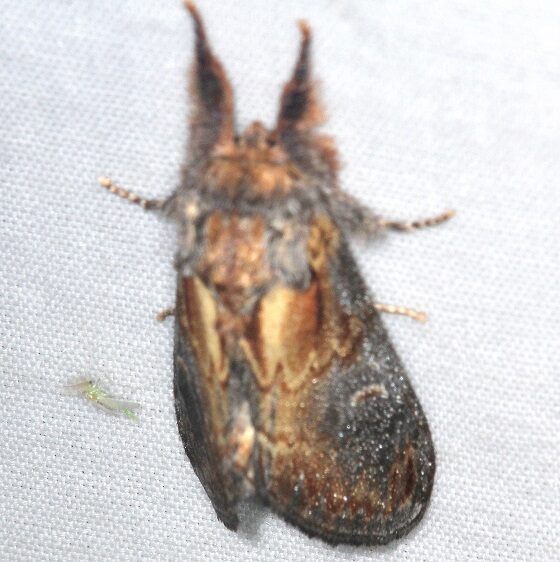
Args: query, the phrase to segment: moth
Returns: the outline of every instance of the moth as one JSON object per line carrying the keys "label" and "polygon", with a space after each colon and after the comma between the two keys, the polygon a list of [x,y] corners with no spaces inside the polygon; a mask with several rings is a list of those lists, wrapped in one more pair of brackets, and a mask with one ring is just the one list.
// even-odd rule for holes
{"label": "moth", "polygon": [[239,523],[237,508],[241,501],[253,497],[311,536],[317,536],[330,543],[381,544],[406,534],[423,516],[429,501],[435,470],[435,457],[428,422],[380,318],[382,311],[415,315],[411,310],[376,303],[368,291],[347,244],[352,235],[376,236],[387,230],[412,230],[441,223],[452,216],[452,212],[413,222],[385,220],[339,188],[337,152],[333,140],[318,130],[324,118],[311,70],[311,30],[306,23],[300,22],[301,43],[293,74],[283,88],[276,124],[270,129],[257,120],[240,133],[235,124],[233,91],[222,65],[210,47],[200,14],[191,2],[186,2],[195,30],[195,58],[190,83],[192,108],[187,158],[179,187],[165,200],[146,199],[101,177],[100,183],[111,192],[145,208],[159,210],[178,224],[178,249],[175,261],[177,280],[174,341],[174,395],[178,427],[185,451],[217,514],[227,528],[235,531]]}

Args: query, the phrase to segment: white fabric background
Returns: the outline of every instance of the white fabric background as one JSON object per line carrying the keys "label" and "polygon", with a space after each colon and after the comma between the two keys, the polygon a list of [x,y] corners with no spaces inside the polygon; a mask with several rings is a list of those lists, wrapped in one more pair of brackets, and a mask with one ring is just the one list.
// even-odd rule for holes
{"label": "white fabric background", "polygon": [[[385,240],[354,248],[368,282],[380,300],[428,310],[431,322],[424,326],[396,316],[385,319],[429,418],[439,457],[432,504],[417,531],[384,548],[332,547],[308,538],[266,511],[252,516],[239,534],[230,533],[219,523],[184,454],[177,432],[172,400],[172,321],[158,326],[153,314],[174,301],[174,227],[104,192],[95,181],[103,173],[149,196],[166,196],[176,184],[186,139],[186,71],[191,59],[192,28],[179,1],[0,0],[1,175],[0,238],[0,558],[4,560],[49,559],[298,560],[552,560],[560,551],[560,384],[557,370],[560,357],[559,219],[560,205],[560,5],[555,0],[351,1],[198,1],[213,43],[235,85],[241,124],[258,117],[270,123],[275,113],[279,89],[294,63],[298,35],[294,20],[306,17],[315,32],[315,60],[330,118],[327,130],[336,136],[345,166],[341,177],[345,188],[390,217],[415,218],[454,207],[460,214],[446,226],[410,235],[391,234]],[[140,424],[104,415],[85,402],[62,394],[61,385],[83,376],[100,377],[115,393],[143,403]]]}

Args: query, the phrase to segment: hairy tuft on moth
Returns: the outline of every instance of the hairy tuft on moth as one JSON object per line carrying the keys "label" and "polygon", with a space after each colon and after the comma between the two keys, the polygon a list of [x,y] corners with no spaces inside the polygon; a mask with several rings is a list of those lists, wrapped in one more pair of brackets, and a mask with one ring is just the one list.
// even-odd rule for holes
{"label": "hairy tuft on moth", "polygon": [[422,220],[394,221],[379,216],[341,189],[338,180],[338,159],[334,140],[317,129],[325,121],[311,67],[311,28],[300,21],[301,44],[292,75],[283,88],[276,123],[270,129],[257,120],[240,133],[235,126],[233,91],[222,65],[212,50],[200,15],[192,1],[185,2],[195,31],[195,55],[190,81],[192,106],[187,156],[180,185],[167,200],[149,200],[116,185],[108,177],[98,180],[105,189],[146,209],[160,210],[178,225],[176,306],[158,314],[159,321],[171,315],[175,317],[174,392],[178,428],[187,454],[220,519],[230,530],[238,529],[238,504],[253,496],[311,536],[317,536],[330,543],[384,544],[407,533],[422,517],[428,505],[435,472],[435,455],[427,420],[380,318],[381,312],[400,314],[425,322],[426,314],[406,307],[375,302],[366,287],[346,242],[352,236],[372,237],[387,231],[410,231],[441,224],[453,216],[453,210]]}

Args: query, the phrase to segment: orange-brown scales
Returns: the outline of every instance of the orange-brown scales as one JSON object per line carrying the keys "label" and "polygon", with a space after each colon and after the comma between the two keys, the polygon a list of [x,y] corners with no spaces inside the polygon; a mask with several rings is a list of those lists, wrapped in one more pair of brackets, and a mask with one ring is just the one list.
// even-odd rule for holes
{"label": "orange-brown scales", "polygon": [[267,198],[273,195],[288,195],[297,185],[302,186],[303,173],[291,160],[286,150],[275,141],[274,137],[270,135],[262,123],[257,121],[250,125],[237,142],[221,145],[217,147],[203,177],[206,184],[223,191],[228,197],[235,198],[247,186],[247,196]]}
{"label": "orange-brown scales", "polygon": [[178,423],[185,449],[221,520],[231,529],[237,528],[237,502],[254,495],[306,532],[332,542],[384,543],[406,532],[422,515],[430,494],[435,464],[429,431],[422,410],[386,334],[348,248],[346,237],[358,230],[376,231],[376,216],[338,188],[337,160],[333,140],[316,131],[323,119],[310,69],[310,29],[300,23],[302,38],[296,67],[282,94],[277,122],[270,131],[257,121],[238,136],[234,123],[232,90],[222,66],[211,50],[198,11],[188,2],[196,33],[196,56],[191,87],[194,104],[190,127],[189,153],[181,185],[166,207],[180,225],[175,348],[175,392]]}

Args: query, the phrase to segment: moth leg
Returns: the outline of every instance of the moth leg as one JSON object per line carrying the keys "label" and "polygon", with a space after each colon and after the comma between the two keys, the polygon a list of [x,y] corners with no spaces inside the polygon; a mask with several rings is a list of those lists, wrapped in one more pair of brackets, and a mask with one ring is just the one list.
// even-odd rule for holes
{"label": "moth leg", "polygon": [[426,322],[428,317],[426,313],[422,311],[417,311],[413,309],[404,306],[400,306],[380,303],[375,303],[375,309],[380,312],[401,315],[406,316],[422,323]]}
{"label": "moth leg", "polygon": [[175,315],[175,307],[171,307],[162,310],[157,313],[156,318],[157,322],[162,322],[169,317]]}
{"label": "moth leg", "polygon": [[106,177],[99,177],[98,180],[99,184],[110,192],[121,198],[125,199],[132,203],[136,204],[147,210],[162,209],[166,201],[165,199],[147,199],[131,191],[114,184],[110,178]]}
{"label": "moth leg", "polygon": [[407,232],[441,224],[452,218],[457,213],[453,210],[446,210],[445,212],[431,217],[409,221],[393,221],[381,218],[379,220],[379,227],[382,229],[399,231],[403,231]]}
{"label": "moth leg", "polygon": [[341,227],[355,234],[359,234],[369,236],[374,236],[386,230],[404,231],[406,232],[437,225],[447,221],[455,215],[455,211],[449,210],[437,215],[427,218],[408,221],[396,221],[387,219],[374,213],[374,211],[346,192],[339,191],[334,194],[333,201],[333,211],[336,218]]}

